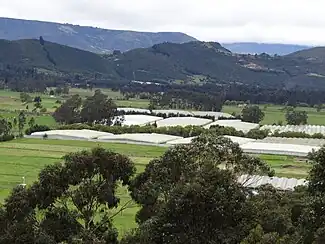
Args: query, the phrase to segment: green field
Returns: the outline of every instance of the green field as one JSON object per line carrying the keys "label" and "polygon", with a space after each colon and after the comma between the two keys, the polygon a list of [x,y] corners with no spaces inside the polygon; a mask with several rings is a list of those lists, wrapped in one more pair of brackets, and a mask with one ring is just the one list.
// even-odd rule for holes
{"label": "green field", "polygon": [[[283,110],[284,106],[276,105],[267,105],[265,110],[265,105],[260,105],[261,110],[262,110],[265,114],[264,120],[260,123],[263,124],[270,124],[277,123],[280,121],[282,121],[284,125],[286,121],[285,118],[285,112],[281,110]],[[315,108],[305,107],[297,107],[296,110],[299,111],[306,111],[308,115],[308,124],[321,125],[325,125],[325,110],[323,110],[319,112],[317,112]],[[242,108],[241,108],[237,106],[223,106],[222,112],[230,113],[230,114],[234,112],[234,113],[239,114],[241,113]]]}
{"label": "green field", "polygon": [[[18,184],[22,183],[22,177],[24,176],[28,185],[35,181],[40,170],[46,165],[55,163],[61,161],[61,157],[65,154],[91,148],[99,145],[112,150],[116,152],[124,154],[128,156],[134,161],[137,168],[137,172],[143,171],[147,163],[153,158],[161,156],[165,151],[166,147],[152,146],[122,144],[102,143],[82,141],[47,140],[37,139],[20,139],[12,141],[0,143],[0,203],[9,194],[10,190]],[[298,178],[305,177],[309,169],[309,165],[303,162],[299,162],[292,157],[285,156],[261,155],[260,157],[269,163],[275,170],[278,176],[296,177]],[[133,203],[129,208],[124,211],[116,218],[115,223],[121,233],[123,233],[136,225],[134,221],[134,216],[138,209]],[[118,192],[123,204],[130,199],[126,189],[121,187]]]}
{"label": "green field", "polygon": [[[0,90],[0,115],[4,117],[14,117],[18,115],[19,110],[26,110],[26,104],[22,104],[20,100],[20,93],[6,90]],[[34,93],[35,94],[30,94],[32,97],[41,96],[42,100],[42,105],[47,109],[47,113],[34,116],[39,124],[55,125],[55,122],[52,117],[51,114],[59,104],[56,103],[57,99],[62,102],[67,98],[63,96],[53,97],[46,94]],[[149,101],[145,99],[132,99],[126,100],[120,92],[113,91],[109,89],[102,89],[102,92],[112,98],[119,107],[148,108]],[[265,117],[261,124],[272,124],[281,121],[285,124],[285,113],[283,110],[284,106],[276,105],[259,105],[265,114]],[[325,110],[317,112],[315,108],[303,107],[297,107],[297,111],[306,111],[308,114],[308,124],[325,125]],[[71,88],[69,95],[79,94],[83,98],[91,95],[95,92],[88,89]],[[239,115],[241,112],[242,108],[235,106],[223,106],[222,111],[228,113],[235,113]],[[29,103],[29,111],[33,110],[33,103]]]}

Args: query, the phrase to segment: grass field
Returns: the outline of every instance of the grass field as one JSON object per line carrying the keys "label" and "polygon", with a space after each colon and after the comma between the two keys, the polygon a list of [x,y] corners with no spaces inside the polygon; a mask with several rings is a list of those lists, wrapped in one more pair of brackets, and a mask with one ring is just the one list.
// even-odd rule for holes
{"label": "grass field", "polygon": [[[260,107],[265,114],[264,120],[260,123],[263,124],[270,124],[277,123],[280,121],[282,121],[284,125],[286,121],[285,118],[285,112],[281,110],[285,107],[284,106],[274,105],[267,105],[266,109],[265,110],[265,105],[260,105]],[[297,107],[296,110],[299,111],[306,111],[308,115],[308,124],[321,125],[325,125],[325,111],[323,110],[319,112],[317,112],[315,108],[305,107]],[[243,108],[241,108],[237,106],[223,106],[223,112],[240,114],[242,109]]]}
{"label": "grass field", "polygon": [[[91,148],[99,145],[112,150],[116,152],[124,154],[128,156],[134,161],[137,168],[137,172],[143,171],[147,163],[153,158],[161,156],[165,151],[166,147],[123,144],[102,143],[82,141],[47,140],[37,139],[20,139],[12,141],[0,143],[0,202],[2,202],[9,193],[11,189],[22,182],[22,177],[24,176],[28,185],[35,181],[40,170],[46,165],[61,161],[61,157],[65,154]],[[260,157],[269,163],[275,170],[278,176],[296,177],[298,178],[305,177],[309,169],[309,165],[303,162],[299,162],[292,157],[285,156],[261,155]],[[116,226],[122,234],[136,225],[134,221],[134,216],[138,209],[136,205],[132,205],[116,217],[115,222]],[[130,199],[126,189],[121,187],[118,192],[123,204]]]}

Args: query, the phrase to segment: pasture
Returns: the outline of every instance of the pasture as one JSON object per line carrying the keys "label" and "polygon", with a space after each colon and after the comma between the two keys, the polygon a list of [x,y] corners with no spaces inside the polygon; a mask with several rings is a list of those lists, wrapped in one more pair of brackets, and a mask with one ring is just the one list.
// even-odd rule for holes
{"label": "pasture", "polygon": [[[286,124],[285,113],[285,111],[283,111],[284,106],[278,105],[260,105],[260,109],[265,113],[265,117],[261,123],[263,125],[277,123],[281,121],[285,124]],[[325,125],[325,111],[324,109],[319,112],[317,112],[316,108],[306,107],[297,107],[296,110],[299,111],[306,111],[308,115],[308,124],[313,125]],[[237,106],[223,106],[222,112],[230,113],[230,114],[234,113],[239,114],[241,113],[242,108],[241,108]]]}
{"label": "pasture", "polygon": [[[37,178],[38,174],[42,168],[46,165],[52,164],[61,161],[61,157],[65,154],[91,148],[99,145],[103,147],[128,156],[133,160],[137,168],[137,172],[142,172],[149,161],[154,158],[161,156],[167,148],[158,146],[136,145],[112,143],[103,143],[84,141],[45,140],[41,139],[18,139],[8,142],[4,142],[0,143],[0,203],[4,200],[9,193],[11,189],[22,182],[22,177],[24,176],[27,184],[33,183]],[[271,165],[275,170],[278,176],[299,178],[306,177],[310,166],[304,162],[299,162],[293,157],[287,156],[261,155],[260,157]],[[138,209],[137,205],[131,204],[129,207],[116,217],[115,222],[116,226],[122,234],[126,231],[135,226],[134,216]],[[122,204],[126,202],[130,199],[126,188],[121,187],[118,193],[121,199]]]}

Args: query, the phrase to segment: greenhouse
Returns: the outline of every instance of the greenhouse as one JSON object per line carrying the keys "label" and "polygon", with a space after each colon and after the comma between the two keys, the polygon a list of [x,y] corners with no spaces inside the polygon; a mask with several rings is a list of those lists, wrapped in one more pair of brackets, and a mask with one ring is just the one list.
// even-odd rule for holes
{"label": "greenhouse", "polygon": [[167,142],[167,144],[172,145],[186,144],[190,144],[194,138],[197,138],[195,137],[189,137],[187,138],[183,138],[170,141]]}
{"label": "greenhouse", "polygon": [[108,142],[130,143],[153,144],[163,144],[169,141],[181,139],[183,139],[183,137],[167,135],[163,134],[149,133],[128,133],[130,134],[126,134],[112,135],[99,137],[98,140]]}
{"label": "greenhouse", "polygon": [[84,130],[53,130],[40,132],[36,132],[32,133],[29,137],[36,138],[44,138],[45,135],[50,139],[73,140],[84,140],[95,139],[101,136],[107,136],[112,135],[114,134],[104,132],[82,129]]}
{"label": "greenhouse", "polygon": [[264,154],[285,155],[289,155],[293,156],[306,157],[313,149],[317,151],[320,147],[315,146],[303,145],[286,144],[274,143],[252,142],[247,142],[249,143],[242,144],[241,147],[242,148],[244,152],[248,153],[259,154]]}
{"label": "greenhouse", "polygon": [[270,130],[271,133],[273,133],[277,131],[280,133],[285,132],[303,132],[310,135],[317,134],[315,133],[325,134],[325,126],[317,125],[287,125],[283,126],[275,125],[266,125],[261,127],[262,130]]}
{"label": "greenhouse", "polygon": [[122,123],[122,125],[128,126],[135,125],[143,125],[143,126],[148,124],[152,124],[155,122],[163,119],[164,118],[155,116],[147,115],[143,115],[137,114],[135,115],[127,115],[121,116],[125,118],[124,119]]}
{"label": "greenhouse", "polygon": [[233,116],[227,113],[220,112],[204,111],[192,111],[192,114],[195,116],[202,116],[200,117],[207,116],[214,116],[216,119],[221,118],[233,118]]}
{"label": "greenhouse", "polygon": [[259,124],[244,122],[243,122],[240,120],[218,120],[204,127],[205,128],[209,128],[214,125],[217,125],[227,127],[232,127],[239,131],[247,132],[253,129],[255,129],[259,128]]}
{"label": "greenhouse", "polygon": [[224,137],[229,139],[234,143],[236,143],[240,145],[245,144],[247,143],[257,141],[254,139],[242,137],[231,136],[225,135]]}
{"label": "greenhouse", "polygon": [[289,190],[293,191],[295,187],[299,186],[303,186],[309,184],[307,183],[309,182],[304,179],[286,178],[273,177],[254,175],[253,176],[247,175],[243,175],[238,178],[238,182],[244,186],[250,188],[257,188],[264,185],[269,184],[273,186],[273,187],[277,189],[286,191]]}
{"label": "greenhouse", "polygon": [[212,120],[208,119],[199,118],[193,117],[172,117],[157,121],[157,126],[160,127],[183,126],[181,127],[190,126],[203,126],[208,124],[212,122]]}
{"label": "greenhouse", "polygon": [[325,139],[304,138],[294,138],[276,137],[266,137],[260,142],[271,143],[280,143],[287,144],[304,145],[317,146],[321,147],[321,146],[325,145]]}

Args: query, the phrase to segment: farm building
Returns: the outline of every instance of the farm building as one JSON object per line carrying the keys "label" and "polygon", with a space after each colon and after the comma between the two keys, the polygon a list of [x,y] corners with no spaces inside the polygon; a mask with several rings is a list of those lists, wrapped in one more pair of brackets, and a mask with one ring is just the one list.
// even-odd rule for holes
{"label": "farm building", "polygon": [[255,175],[253,176],[247,175],[243,175],[238,178],[238,182],[244,186],[247,187],[251,188],[255,188],[255,189],[261,186],[268,184],[272,185],[276,189],[285,191],[290,190],[294,190],[294,187],[307,185],[308,183],[305,179],[285,178],[274,177],[262,176]]}
{"label": "farm building", "polygon": [[157,121],[157,126],[160,127],[183,126],[181,127],[190,126],[203,126],[211,123],[213,121],[209,119],[198,118],[194,117],[171,117],[163,120]]}
{"label": "farm building", "polygon": [[244,122],[243,122],[240,120],[219,120],[205,126],[203,127],[205,128],[209,128],[214,125],[217,125],[227,127],[231,127],[235,128],[235,129],[240,131],[247,132],[253,129],[255,129],[259,128],[259,124]]}
{"label": "farm building", "polygon": [[317,125],[287,125],[283,126],[275,125],[265,125],[260,129],[264,130],[266,129],[270,130],[271,133],[273,133],[277,131],[280,133],[285,132],[303,132],[310,135],[317,134],[315,133],[325,134],[325,126]]}
{"label": "farm building", "polygon": [[231,136],[225,135],[224,137],[229,139],[234,143],[238,143],[240,145],[245,144],[247,143],[257,141],[254,139],[242,137]]}
{"label": "farm building", "polygon": [[163,119],[164,118],[155,116],[147,115],[140,115],[136,114],[138,115],[124,115],[124,120],[122,123],[122,125],[128,126],[135,125],[143,126],[148,124],[152,124],[155,122]]}
{"label": "farm building", "polygon": [[53,130],[40,132],[36,132],[32,133],[29,137],[36,138],[43,138],[45,134],[50,139],[74,140],[86,140],[95,139],[101,136],[104,136],[113,135],[110,133],[103,132],[91,130],[82,129],[84,130]]}
{"label": "farm building", "polygon": [[302,145],[317,146],[321,147],[321,146],[325,145],[325,139],[304,138],[294,138],[276,137],[267,137],[263,139],[262,142],[269,143],[274,143],[289,144]]}
{"label": "farm building", "polygon": [[194,138],[197,138],[195,137],[189,137],[187,138],[183,138],[170,141],[169,141],[165,144],[173,145],[186,144],[190,144]]}
{"label": "farm building", "polygon": [[135,143],[154,144],[163,144],[170,141],[174,140],[183,139],[183,137],[167,135],[163,134],[149,133],[131,133],[127,134],[111,135],[99,137],[98,140],[108,142],[114,142],[131,143]]}
{"label": "farm building", "polygon": [[284,155],[288,155],[301,157],[305,157],[313,150],[317,150],[321,147],[305,145],[288,144],[260,142],[247,142],[249,143],[242,144],[241,147],[242,148],[244,152],[248,153],[257,154],[263,154]]}

